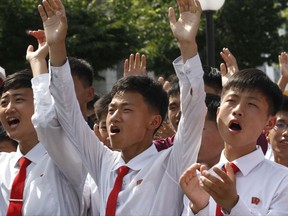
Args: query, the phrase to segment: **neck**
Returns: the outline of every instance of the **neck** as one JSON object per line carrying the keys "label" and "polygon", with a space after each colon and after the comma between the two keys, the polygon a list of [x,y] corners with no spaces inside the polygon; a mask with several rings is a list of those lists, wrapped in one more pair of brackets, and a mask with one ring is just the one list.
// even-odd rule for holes
{"label": "neck", "polygon": [[254,145],[240,146],[242,147],[234,146],[230,145],[225,143],[224,154],[228,161],[230,161],[230,162],[235,160],[252,152],[256,150],[256,144]]}
{"label": "neck", "polygon": [[19,146],[20,150],[23,155],[27,154],[29,151],[39,143],[38,137],[37,136],[26,140],[23,140],[19,141]]}

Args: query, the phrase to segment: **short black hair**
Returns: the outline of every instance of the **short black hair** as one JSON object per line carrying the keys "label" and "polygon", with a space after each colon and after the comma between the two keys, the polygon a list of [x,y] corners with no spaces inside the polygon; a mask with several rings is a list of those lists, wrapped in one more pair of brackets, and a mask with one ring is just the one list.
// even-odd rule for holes
{"label": "short black hair", "polygon": [[220,94],[222,90],[222,79],[220,71],[217,68],[211,67],[207,65],[203,65],[202,67],[204,72],[203,78],[204,82],[205,85],[210,87],[214,89],[216,92]]}
{"label": "short black hair", "polygon": [[91,87],[93,83],[93,76],[94,72],[93,68],[89,62],[83,59],[78,58],[74,57],[68,57],[69,64],[71,69],[71,72],[72,76],[75,76],[79,78],[86,86],[87,87]]}
{"label": "short black hair", "polygon": [[236,90],[242,92],[246,91],[253,92],[257,91],[263,95],[266,99],[269,107],[268,115],[275,115],[278,111],[280,107],[282,102],[283,94],[277,84],[272,81],[264,72],[258,69],[254,68],[249,68],[240,71],[232,75],[228,81],[224,86],[222,92],[222,97],[230,89]]}
{"label": "short black hair", "polygon": [[207,116],[208,120],[215,121],[216,124],[217,113],[217,110],[220,105],[220,103],[221,97],[218,95],[207,93],[206,92],[205,104],[206,102],[207,110]]}
{"label": "short black hair", "polygon": [[176,76],[172,77],[172,78],[170,82],[170,86],[167,92],[169,98],[171,96],[176,96],[180,94],[179,80],[177,76]]}
{"label": "short black hair", "polygon": [[28,88],[32,88],[31,79],[33,78],[32,71],[29,69],[23,69],[25,70],[18,71],[7,76],[4,82],[1,84],[0,89],[0,97],[4,93],[11,89]]}
{"label": "short black hair", "polygon": [[95,114],[96,116],[95,123],[99,124],[100,120],[104,114],[105,115],[107,116],[108,110],[109,105],[112,99],[110,92],[106,94],[101,97],[100,98],[100,99],[96,101],[94,108],[95,108]]}
{"label": "short black hair", "polygon": [[284,112],[288,113],[288,96],[287,95],[283,95],[283,98],[282,103],[279,109],[278,114],[280,112]]}
{"label": "short black hair", "polygon": [[[145,101],[152,110],[156,110],[160,115],[162,119],[162,120],[161,124],[166,117],[168,108],[168,97],[166,92],[163,88],[162,84],[160,82],[156,81],[151,78],[147,76],[128,76],[120,79],[115,83],[111,91],[111,97],[113,98],[117,93],[124,92],[134,92],[138,93],[143,96],[143,97]],[[156,132],[158,128],[154,131]]]}

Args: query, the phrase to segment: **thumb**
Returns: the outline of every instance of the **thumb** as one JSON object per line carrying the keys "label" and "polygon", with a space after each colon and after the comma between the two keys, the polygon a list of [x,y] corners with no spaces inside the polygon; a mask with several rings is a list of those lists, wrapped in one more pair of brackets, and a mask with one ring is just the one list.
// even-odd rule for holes
{"label": "thumb", "polygon": [[169,9],[169,17],[170,25],[171,29],[173,25],[174,26],[176,22],[175,13],[173,8],[171,6]]}

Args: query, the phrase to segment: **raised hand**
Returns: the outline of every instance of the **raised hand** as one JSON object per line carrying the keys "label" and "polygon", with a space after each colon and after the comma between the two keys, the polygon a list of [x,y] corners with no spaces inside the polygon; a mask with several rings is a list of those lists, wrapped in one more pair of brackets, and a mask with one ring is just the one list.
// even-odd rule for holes
{"label": "raised hand", "polygon": [[38,5],[38,10],[42,20],[44,29],[46,34],[46,39],[49,46],[55,43],[57,43],[65,41],[68,26],[65,12],[65,8],[60,0],[43,0],[43,5]]}
{"label": "raised hand", "polygon": [[171,87],[171,83],[167,80],[163,79],[165,78],[161,76],[158,77],[158,82],[160,82],[163,86],[163,88],[167,93],[170,87]]}
{"label": "raised hand", "polygon": [[140,54],[138,53],[136,53],[134,59],[134,54],[130,54],[129,59],[130,60],[126,59],[124,63],[124,77],[134,75],[142,75],[146,76],[147,75],[146,66],[146,57],[143,53],[140,60]]}
{"label": "raised hand", "polygon": [[225,63],[221,63],[220,66],[220,70],[222,77],[222,85],[224,85],[233,74],[239,71],[239,70],[236,58],[234,56],[230,51],[228,48],[223,48],[223,49],[220,53],[221,56]]}
{"label": "raised hand", "polygon": [[43,0],[42,5],[38,5],[38,10],[42,20],[48,46],[49,46],[50,62],[52,66],[62,66],[66,61],[66,50],[65,41],[68,27],[66,15],[64,6],[60,0]]}
{"label": "raised hand", "polygon": [[281,75],[279,81],[278,80],[278,85],[282,91],[284,91],[286,86],[288,82],[288,54],[285,52],[281,52],[281,53],[278,57],[279,62],[280,70]]}
{"label": "raised hand", "polygon": [[180,18],[176,21],[174,9],[171,6],[169,9],[169,15],[170,27],[175,38],[178,41],[181,52],[182,57],[184,63],[189,58],[190,58],[197,54],[197,49],[196,36],[197,34],[202,11],[201,6],[198,0],[177,0],[178,5],[180,14]]}
{"label": "raised hand", "polygon": [[38,42],[38,49],[34,51],[34,47],[31,45],[28,46],[26,53],[26,60],[29,61],[33,74],[33,76],[37,76],[43,73],[47,73],[48,71],[47,65],[46,58],[48,54],[48,46],[46,42],[45,33],[43,30],[39,30],[35,31],[29,31],[28,34],[34,37]]}
{"label": "raised hand", "polygon": [[26,60],[30,61],[29,62],[34,60],[35,58],[40,59],[44,59],[47,57],[48,53],[48,47],[46,42],[45,33],[43,30],[39,30],[35,31],[29,31],[28,34],[32,36],[36,39],[37,39],[38,43],[38,49],[34,51],[34,47],[31,45],[28,46],[26,54]]}

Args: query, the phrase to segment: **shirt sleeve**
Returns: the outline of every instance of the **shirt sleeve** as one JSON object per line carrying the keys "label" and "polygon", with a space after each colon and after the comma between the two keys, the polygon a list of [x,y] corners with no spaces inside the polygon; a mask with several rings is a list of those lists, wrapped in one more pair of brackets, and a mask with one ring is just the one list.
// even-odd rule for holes
{"label": "shirt sleeve", "polygon": [[32,85],[34,96],[34,113],[32,117],[32,122],[36,130],[39,141],[43,144],[49,155],[53,160],[59,169],[74,187],[79,187],[81,192],[84,184],[87,173],[87,169],[84,168],[79,154],[71,144],[71,143],[67,136],[66,136],[57,119],[54,105],[54,101],[50,94],[49,87],[49,73],[42,75],[38,76],[32,79]]}
{"label": "shirt sleeve", "polygon": [[198,152],[201,144],[201,140],[205,117],[206,115],[205,94],[204,90],[203,71],[200,59],[198,55],[190,59],[184,64],[181,57],[177,58],[173,63],[177,75],[179,79],[180,93],[180,100],[181,116],[179,124],[169,162],[168,167],[171,176],[173,176],[177,182],[180,176],[191,164],[196,162],[198,156]]}
{"label": "shirt sleeve", "polygon": [[[50,88],[51,93],[55,102],[55,110],[57,114],[57,118],[62,128],[68,137],[70,141],[69,143],[71,147],[73,146],[80,155],[84,165],[98,186],[99,180],[99,175],[101,172],[102,163],[106,163],[103,157],[107,156],[106,159],[113,160],[113,156],[115,156],[114,159],[118,155],[103,145],[91,129],[83,117],[80,107],[77,100],[72,77],[70,68],[68,60],[64,65],[60,67],[54,67],[50,66],[51,79]],[[70,155],[70,160],[72,160],[73,155]]]}
{"label": "shirt sleeve", "polygon": [[[205,216],[209,215],[209,209],[209,205],[208,205],[202,209],[196,214],[194,214],[190,207],[190,200],[186,197],[188,196],[184,196],[184,208],[182,213],[181,216]],[[214,215],[212,214],[211,214],[210,215]]]}

